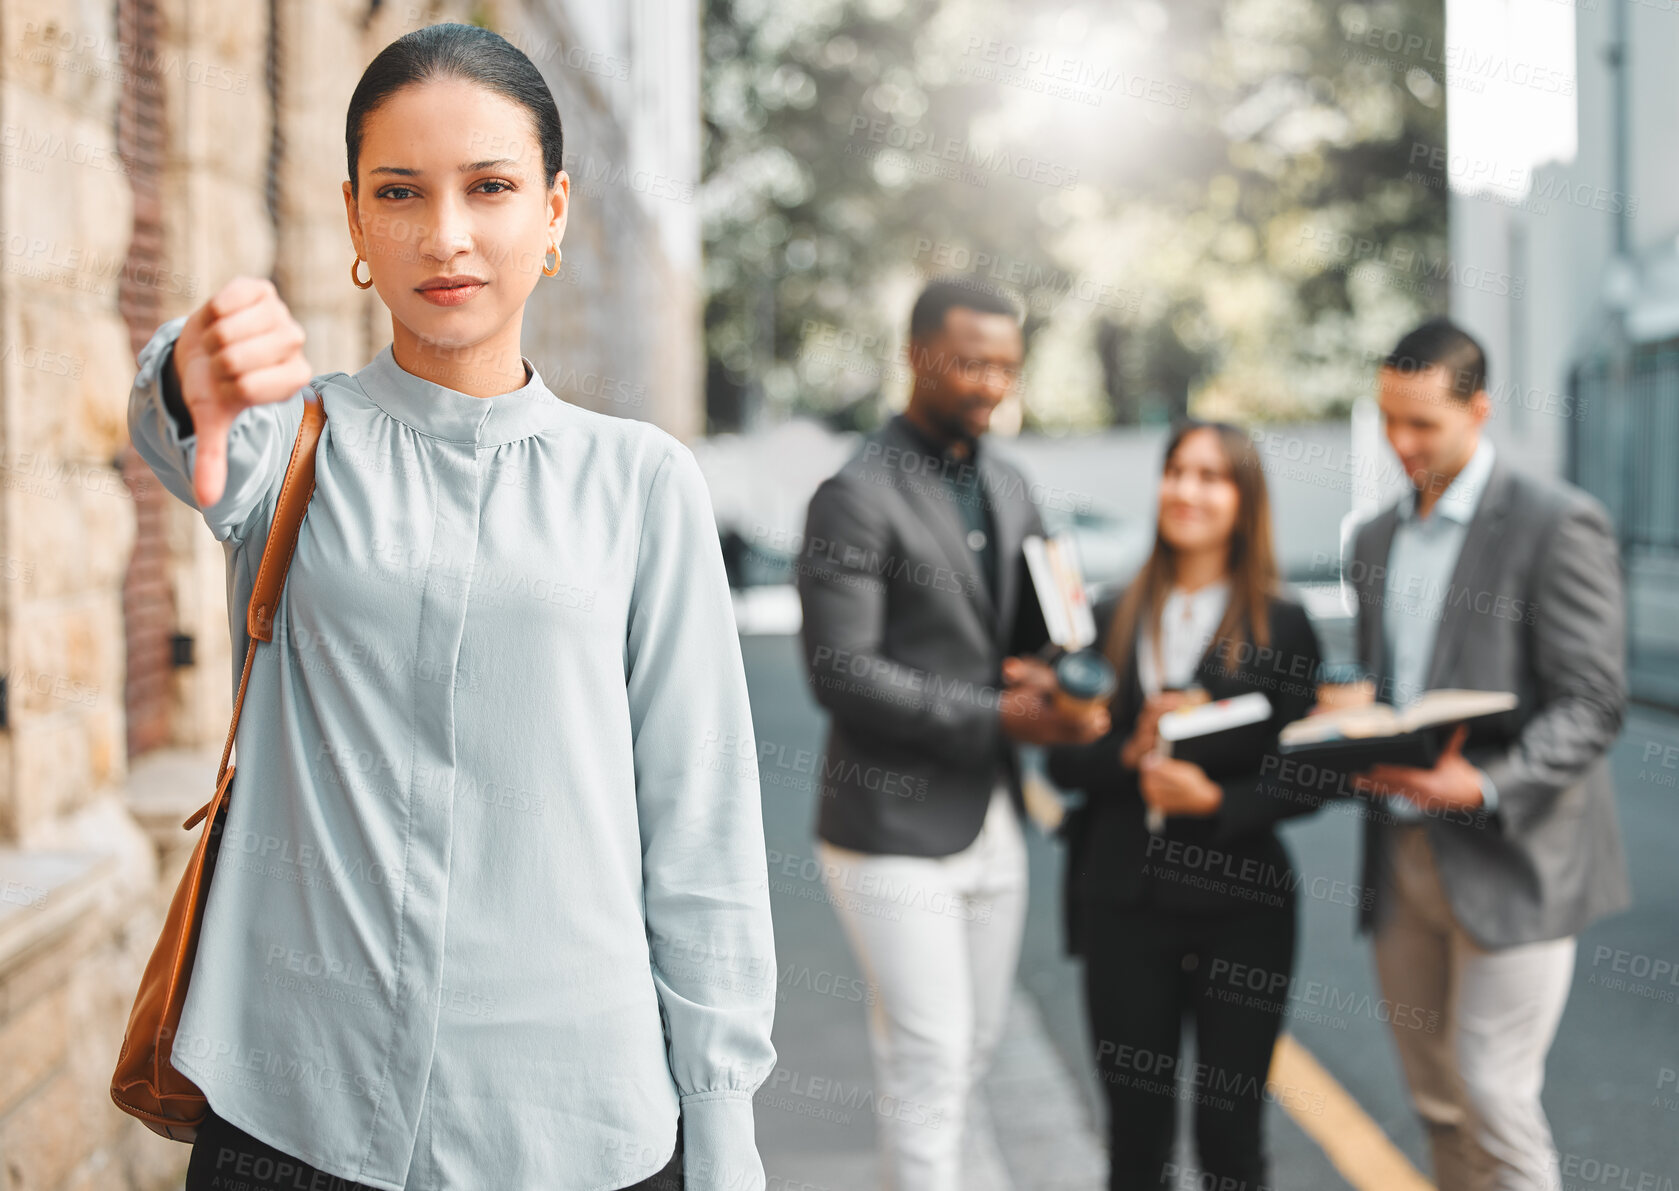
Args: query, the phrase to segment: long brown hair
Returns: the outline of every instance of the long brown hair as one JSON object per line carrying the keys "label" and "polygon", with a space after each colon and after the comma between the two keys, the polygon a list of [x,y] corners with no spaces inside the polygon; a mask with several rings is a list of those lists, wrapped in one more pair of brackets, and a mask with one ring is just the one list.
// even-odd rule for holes
{"label": "long brown hair", "polygon": [[[1213,430],[1229,466],[1240,497],[1226,563],[1231,594],[1216,634],[1218,654],[1227,668],[1234,669],[1242,642],[1261,649],[1269,644],[1268,603],[1278,589],[1278,573],[1274,554],[1269,500],[1262,462],[1248,434],[1226,422],[1189,419],[1179,424],[1169,437],[1162,459],[1162,473],[1188,434],[1201,430]],[[1161,653],[1161,612],[1176,575],[1175,550],[1159,532],[1158,521],[1152,552],[1113,613],[1104,652],[1123,682],[1139,621],[1147,611],[1151,643],[1157,658]]]}

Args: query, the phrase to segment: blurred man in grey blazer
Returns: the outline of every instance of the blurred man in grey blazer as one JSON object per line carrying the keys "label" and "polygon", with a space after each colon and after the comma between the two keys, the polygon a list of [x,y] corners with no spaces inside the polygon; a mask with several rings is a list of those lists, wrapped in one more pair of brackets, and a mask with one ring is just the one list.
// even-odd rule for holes
{"label": "blurred man in grey blazer", "polygon": [[1374,930],[1376,962],[1384,998],[1437,1015],[1435,1029],[1415,1029],[1393,1016],[1393,1032],[1415,1106],[1429,1131],[1437,1182],[1442,1191],[1560,1189],[1556,1151],[1540,1099],[1546,1057],[1570,989],[1578,931],[1631,903],[1607,754],[1620,729],[1627,700],[1622,573],[1612,525],[1601,503],[1569,484],[1526,476],[1511,468],[1481,433],[1491,409],[1482,347],[1450,320],[1436,318],[1403,337],[1379,372],[1379,389],[1387,436],[1414,489],[1358,531],[1348,576],[1358,591],[1357,646],[1382,701],[1404,706],[1426,690],[1451,687],[1515,692],[1520,705],[1505,716],[1460,729],[1434,769],[1378,765],[1354,782],[1373,796],[1366,813],[1363,927]]}
{"label": "blurred man in grey blazer", "polygon": [[1044,662],[1023,656],[1046,641],[1035,599],[1024,587],[1023,538],[1045,532],[1033,497],[1055,499],[981,445],[993,411],[1016,383],[1024,354],[1019,311],[1004,295],[968,279],[931,281],[911,311],[909,362],[915,380],[908,407],[870,436],[840,471],[820,484],[809,506],[797,581],[803,607],[802,639],[812,691],[832,716],[820,775],[817,831],[823,881],[866,977],[877,988],[869,1019],[884,1186],[891,1191],[957,1191],[966,1101],[998,1039],[1016,967],[1026,903],[1024,807],[1015,743],[1087,743],[1108,731],[1106,710],[1063,716],[1052,703],[1053,676]]}

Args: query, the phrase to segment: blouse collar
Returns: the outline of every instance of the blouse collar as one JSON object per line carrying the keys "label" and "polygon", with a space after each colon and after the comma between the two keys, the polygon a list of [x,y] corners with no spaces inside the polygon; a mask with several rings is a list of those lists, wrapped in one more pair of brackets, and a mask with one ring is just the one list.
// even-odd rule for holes
{"label": "blouse collar", "polygon": [[530,374],[524,386],[492,397],[477,397],[431,382],[406,371],[394,360],[393,347],[389,343],[354,377],[368,397],[389,416],[421,433],[438,439],[473,444],[480,447],[505,445],[556,426],[563,415],[563,402],[548,389],[534,365],[521,355],[521,361]]}
{"label": "blouse collar", "polygon": [[1196,613],[1206,616],[1210,616],[1215,607],[1221,615],[1229,594],[1229,582],[1226,577],[1205,584],[1191,593],[1176,585],[1170,589],[1166,601],[1166,608],[1178,609],[1187,604]]}

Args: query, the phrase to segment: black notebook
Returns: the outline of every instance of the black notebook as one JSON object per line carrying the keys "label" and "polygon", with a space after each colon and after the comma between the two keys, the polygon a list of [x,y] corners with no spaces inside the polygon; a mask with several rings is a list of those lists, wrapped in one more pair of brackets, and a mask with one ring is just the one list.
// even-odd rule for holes
{"label": "black notebook", "polygon": [[1214,778],[1225,774],[1243,771],[1258,764],[1270,741],[1272,706],[1264,693],[1252,692],[1164,714],[1159,719],[1158,732],[1163,752],[1173,758],[1193,762]]}

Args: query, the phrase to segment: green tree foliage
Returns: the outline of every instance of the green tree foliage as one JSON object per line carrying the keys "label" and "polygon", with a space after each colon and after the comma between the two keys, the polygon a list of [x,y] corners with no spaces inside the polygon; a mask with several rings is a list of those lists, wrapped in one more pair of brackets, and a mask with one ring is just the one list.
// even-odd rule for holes
{"label": "green tree foliage", "polygon": [[1441,299],[1452,274],[1445,252],[1443,33],[1439,3],[1350,5],[1311,0],[1106,0],[1100,3],[1025,3],[1018,0],[709,0],[705,10],[704,165],[709,406],[716,429],[739,425],[752,410],[813,412],[867,426],[903,386],[901,342],[909,304],[924,277],[953,272],[1013,288],[1028,307],[1029,367],[1023,389],[1025,422],[1052,429],[1154,419],[1182,410],[1252,419],[1336,414],[1368,384],[1370,356]]}

